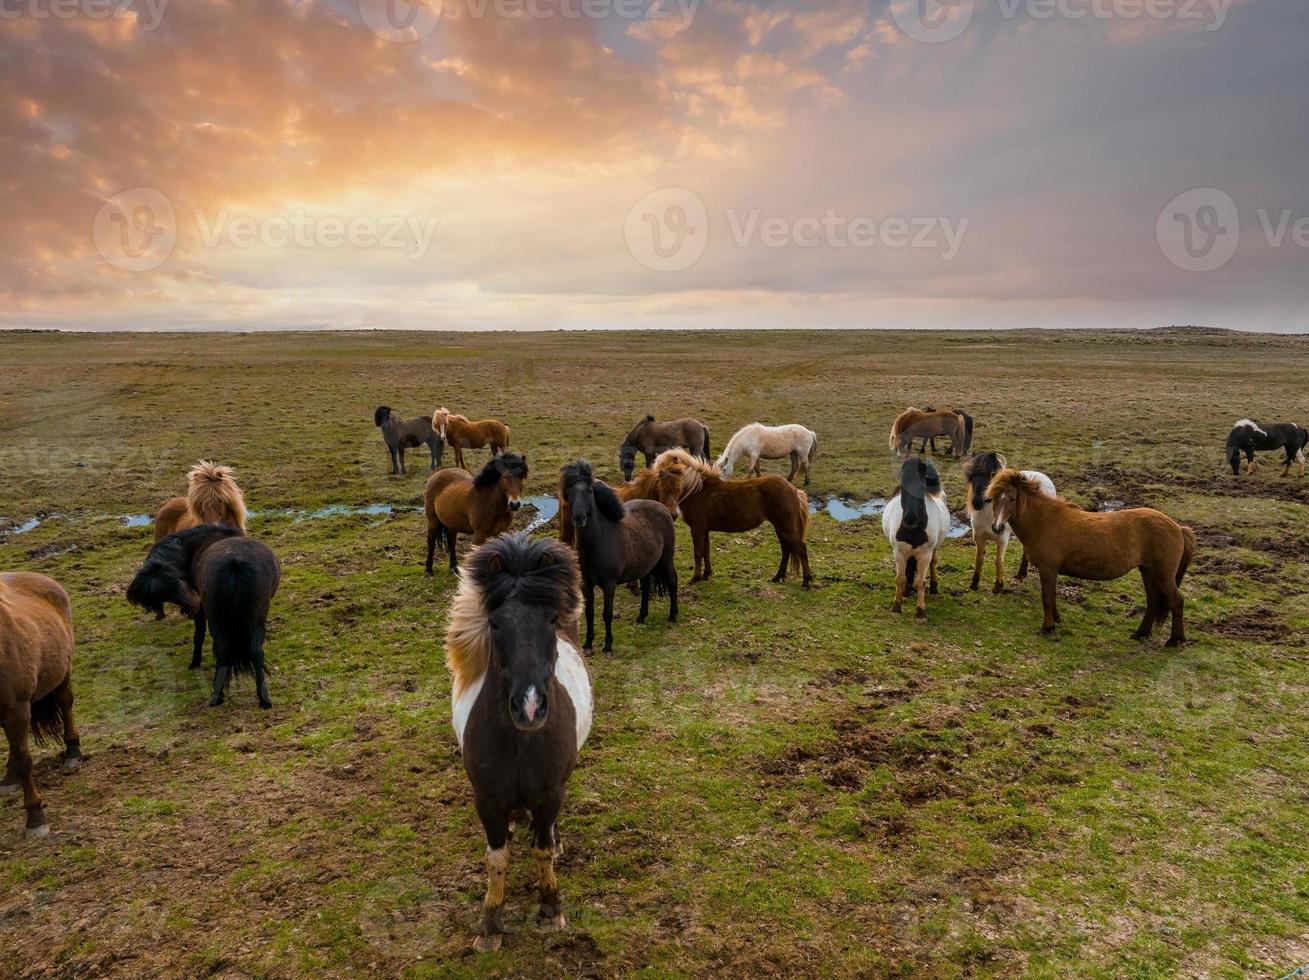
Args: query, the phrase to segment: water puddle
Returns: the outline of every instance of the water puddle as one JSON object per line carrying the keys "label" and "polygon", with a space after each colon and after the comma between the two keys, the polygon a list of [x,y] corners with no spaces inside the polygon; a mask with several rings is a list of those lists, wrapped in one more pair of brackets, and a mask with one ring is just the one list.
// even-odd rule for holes
{"label": "water puddle", "polygon": [[536,513],[524,530],[530,532],[538,530],[556,517],[559,511],[559,503],[557,498],[552,496],[530,496],[523,499],[524,506],[534,507]]}
{"label": "water puddle", "polygon": [[1125,501],[1116,499],[1098,501],[1094,508],[1096,512],[1109,513],[1116,512],[1125,509],[1126,505]]}
{"label": "water puddle", "polygon": [[[866,517],[876,517],[882,514],[888,502],[885,498],[875,497],[861,503],[832,498],[821,503],[811,500],[808,511],[812,514],[825,513],[837,521],[843,523]],[[966,536],[971,530],[969,523],[952,513],[947,537],[956,539]]]}
{"label": "water puddle", "polygon": [[149,526],[153,524],[153,516],[146,514],[130,514],[128,515],[123,515],[120,520],[123,527],[129,528]]}
{"label": "water puddle", "polygon": [[57,513],[38,513],[36,516],[3,529],[0,533],[7,536],[26,534],[41,526],[46,522],[55,519],[60,518],[64,515]]}

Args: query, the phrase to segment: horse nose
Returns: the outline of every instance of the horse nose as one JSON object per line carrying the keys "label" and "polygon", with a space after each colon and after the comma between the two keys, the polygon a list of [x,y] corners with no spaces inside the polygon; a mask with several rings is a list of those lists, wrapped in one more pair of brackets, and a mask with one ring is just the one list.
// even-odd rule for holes
{"label": "horse nose", "polygon": [[509,501],[509,507],[511,511],[516,511],[520,509],[522,505],[520,500],[517,499]]}

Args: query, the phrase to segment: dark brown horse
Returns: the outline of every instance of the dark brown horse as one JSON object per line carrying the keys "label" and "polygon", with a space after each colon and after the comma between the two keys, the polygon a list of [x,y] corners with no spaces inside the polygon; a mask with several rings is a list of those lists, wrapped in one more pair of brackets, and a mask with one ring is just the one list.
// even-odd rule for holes
{"label": "dark brown horse", "polygon": [[0,722],[8,741],[8,760],[0,791],[0,800],[21,792],[26,815],[25,836],[42,837],[48,833],[42,800],[32,776],[33,762],[28,745],[29,734],[39,747],[49,737],[62,737],[65,744],[63,771],[77,770],[81,761],[79,733],[74,718],[71,678],[74,642],[69,599],[63,588],[50,578],[33,572],[0,573]]}
{"label": "dark brown horse", "polygon": [[[674,518],[678,511],[681,481],[679,475],[669,472],[657,473],[649,468],[638,472],[634,479],[611,488],[623,502],[640,499],[653,500],[663,504]],[[570,508],[563,487],[563,477],[562,472],[557,494],[559,505],[560,541],[572,546],[575,540]]]}
{"label": "dark brown horse", "polygon": [[539,895],[538,926],[544,932],[566,928],[554,863],[560,848],[557,820],[564,801],[565,787],[592,724],[592,691],[587,671],[576,642],[580,571],[573,552],[558,542],[519,535],[503,535],[478,547],[469,558],[450,612],[446,636],[446,660],[452,675],[452,720],[486,840],[485,863],[488,881],[476,951],[493,951],[501,947],[511,821],[530,814],[530,837]]}
{"label": "dark brown horse", "polygon": [[648,415],[632,428],[620,447],[620,468],[625,481],[632,481],[635,470],[635,458],[638,451],[644,456],[646,467],[650,466],[657,455],[669,449],[682,448],[696,457],[706,461],[710,458],[710,435],[707,427],[694,418],[683,418],[670,421],[657,421],[653,415]]}
{"label": "dark brown horse", "polygon": [[889,445],[892,451],[902,458],[911,448],[914,439],[947,436],[951,442],[951,453],[956,456],[963,456],[969,445],[968,427],[962,414],[952,411],[925,411],[910,407],[896,417],[890,430]]}
{"label": "dark brown horse", "polygon": [[510,442],[510,428],[494,418],[472,422],[463,415],[453,414],[443,407],[437,409],[432,416],[432,428],[440,438],[446,441],[455,450],[455,466],[467,469],[463,455],[464,449],[481,449],[489,446],[493,457],[504,451]]}
{"label": "dark brown horse", "polygon": [[726,480],[716,467],[695,459],[683,450],[670,450],[657,457],[654,467],[655,472],[677,474],[681,483],[679,510],[692,535],[695,567],[694,583],[712,576],[708,534],[713,531],[732,532],[750,531],[766,521],[772,523],[781,547],[781,560],[773,582],[785,581],[789,563],[793,571],[803,571],[803,586],[808,589],[812,579],[807,552],[808,495],[780,476],[773,474],[739,480]]}
{"label": "dark brown horse", "polygon": [[450,570],[457,570],[457,536],[461,533],[471,535],[475,546],[509,529],[515,512],[521,508],[522,485],[528,474],[527,458],[516,453],[506,452],[491,458],[475,478],[463,469],[446,467],[428,478],[424,496],[424,510],[427,522],[426,574],[432,574],[434,554],[438,542],[447,550]]}
{"label": "dark brown horse", "polygon": [[651,591],[669,595],[669,622],[676,622],[678,613],[674,523],[668,508],[652,500],[638,499],[624,504],[609,486],[594,479],[592,468],[586,460],[578,460],[562,468],[561,487],[574,526],[576,546],[581,573],[586,616],[585,649],[592,649],[594,636],[594,591],[597,584],[603,592],[604,654],[613,653],[612,617],[615,586],[628,582],[640,582],[641,606],[636,622],[643,623],[647,617]]}
{"label": "dark brown horse", "polygon": [[1179,587],[1195,551],[1195,533],[1155,509],[1137,508],[1107,513],[1087,512],[1061,498],[1046,496],[1040,483],[1015,469],[1003,469],[992,481],[985,496],[992,508],[996,534],[1008,523],[1023,544],[1026,554],[1040,575],[1044,610],[1042,634],[1052,634],[1060,619],[1056,604],[1056,581],[1059,574],[1095,581],[1114,580],[1138,568],[1146,591],[1146,613],[1133,638],[1149,638],[1156,622],[1172,616],[1172,629],[1168,646],[1184,643],[1183,602]]}
{"label": "dark brown horse", "polygon": [[396,415],[389,406],[379,406],[375,411],[375,425],[380,427],[391,458],[391,475],[402,475],[406,473],[404,454],[406,448],[415,448],[421,445],[428,445],[431,457],[430,469],[435,470],[441,465],[443,454],[443,444],[441,438],[433,428],[431,417],[421,416],[406,420]]}

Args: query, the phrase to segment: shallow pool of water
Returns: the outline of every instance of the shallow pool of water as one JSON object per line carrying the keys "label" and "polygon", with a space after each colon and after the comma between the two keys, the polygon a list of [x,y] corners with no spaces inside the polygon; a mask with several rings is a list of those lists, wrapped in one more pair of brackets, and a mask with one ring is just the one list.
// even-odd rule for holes
{"label": "shallow pool of water", "polygon": [[523,499],[524,505],[534,508],[536,513],[526,526],[525,531],[530,532],[537,530],[556,517],[559,511],[559,503],[557,498],[552,496],[530,496]]}
{"label": "shallow pool of water", "polygon": [[153,523],[153,519],[151,515],[145,514],[130,514],[121,516],[121,522],[124,527],[130,528],[148,526]]}

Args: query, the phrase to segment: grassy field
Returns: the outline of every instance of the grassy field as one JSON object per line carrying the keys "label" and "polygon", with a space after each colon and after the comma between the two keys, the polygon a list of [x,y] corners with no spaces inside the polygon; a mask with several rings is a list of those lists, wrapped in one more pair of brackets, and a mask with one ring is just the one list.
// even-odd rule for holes
{"label": "grassy field", "polygon": [[[1309,958],[1309,480],[1226,473],[1221,444],[1237,417],[1305,422],[1309,339],[1163,330],[1144,334],[624,334],[0,335],[0,527],[54,514],[26,533],[0,533],[0,567],[52,574],[72,594],[79,642],[75,681],[87,765],[65,778],[50,748],[37,757],[52,835],[29,843],[12,800],[0,813],[0,976],[616,975],[783,975],[1281,976]],[[778,555],[771,530],[714,538],[715,579],[684,588],[681,623],[634,625],[635,600],[619,591],[615,659],[592,661],[597,717],[560,822],[567,933],[537,935],[525,845],[512,866],[507,919],[523,928],[488,958],[469,950],[483,889],[483,841],[453,737],[441,640],[453,578],[422,575],[423,521],[417,511],[297,518],[327,504],[417,506],[428,470],[419,452],[408,477],[392,479],[371,412],[379,402],[411,415],[437,406],[507,421],[532,467],[531,493],[551,493],[561,463],[584,454],[614,478],[618,441],[642,413],[701,417],[719,449],[740,423],[799,420],[821,435],[812,495],[861,501],[894,488],[886,431],[906,403],[965,406],[977,419],[976,445],[1048,473],[1074,501],[1155,505],[1198,530],[1201,548],[1184,587],[1190,644],[1177,650],[1131,641],[1143,598],[1140,580],[1061,584],[1062,631],[1043,640],[1036,579],[999,596],[969,592],[971,543],[949,541],[926,626],[892,614],[893,568],[877,519],[810,522],[815,589],[768,582]],[[210,671],[188,672],[190,624],[176,614],[156,623],[123,599],[152,531],[122,523],[183,489],[185,468],[202,456],[234,464],[255,516],[250,531],[278,551],[285,569],[268,640],[274,710],[260,712],[246,680],[220,709],[204,707]],[[952,508],[963,506],[959,467],[939,458]],[[690,540],[679,523],[679,568],[689,584]]]}

